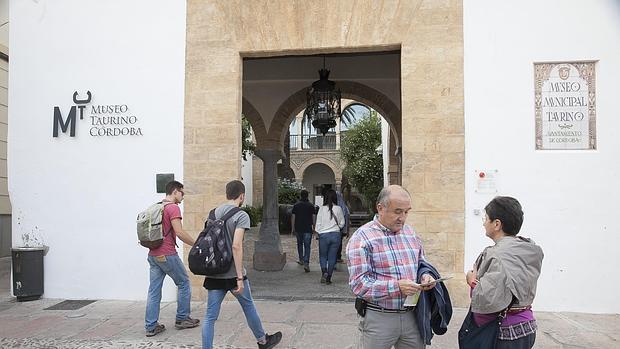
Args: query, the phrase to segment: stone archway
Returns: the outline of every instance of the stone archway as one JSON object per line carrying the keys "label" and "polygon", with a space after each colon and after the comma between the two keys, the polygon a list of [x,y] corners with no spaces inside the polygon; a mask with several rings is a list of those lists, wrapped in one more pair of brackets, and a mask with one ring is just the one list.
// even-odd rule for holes
{"label": "stone archway", "polygon": [[263,147],[267,146],[264,143],[268,140],[267,133],[263,119],[259,112],[256,109],[246,98],[242,98],[242,113],[251,125],[253,133],[257,143],[256,145],[259,147]]}
{"label": "stone archway", "polygon": [[[339,180],[332,168],[327,164],[317,161],[305,167],[303,174],[303,179],[301,183],[313,196],[322,195],[314,189],[327,184],[332,185],[332,189],[338,190]],[[315,198],[310,198],[313,203]]]}
{"label": "stone archway", "polygon": [[[368,106],[376,110],[388,123],[390,130],[390,134],[388,146],[388,181],[392,184],[402,184],[402,158],[400,142],[402,123],[400,110],[396,105],[389,97],[373,88],[361,83],[349,81],[337,81],[337,88],[341,90],[343,99],[350,99],[354,101],[346,105],[356,104]],[[269,130],[269,138],[273,139],[279,136],[280,144],[284,144],[284,138],[287,134],[289,123],[306,107],[306,95],[307,89],[303,88],[292,94],[281,104],[276,113],[276,116]],[[343,167],[338,156],[338,167]],[[297,164],[291,163],[291,168]],[[296,173],[296,179],[300,177]]]}
{"label": "stone archway", "polygon": [[342,167],[338,158],[332,157],[310,155],[304,159],[303,158],[301,163],[292,163],[292,168],[295,174],[296,181],[300,182],[304,175],[304,174],[309,167],[316,164],[322,164],[328,167],[334,173],[336,186],[339,186],[342,180]]}
{"label": "stone archway", "polygon": [[[337,87],[341,90],[342,98],[352,99],[375,109],[384,117],[394,132],[394,136],[397,144],[400,144],[400,137],[402,125],[400,109],[396,105],[389,97],[379,91],[361,83],[350,81],[337,81]],[[289,125],[294,117],[305,108],[307,88],[303,88],[292,94],[283,102],[277,110],[273,121],[269,128],[268,135],[269,139],[278,139],[280,144],[284,144],[284,138]]]}
{"label": "stone archway", "polygon": [[[393,111],[373,106],[386,117],[397,116],[401,123],[393,126],[398,130],[398,144],[402,151],[402,183],[412,194],[412,209],[409,219],[425,242],[427,255],[445,275],[455,276],[455,280],[447,283],[455,305],[467,304],[467,294],[462,287],[464,264],[464,122],[462,1],[437,2],[417,0],[408,1],[362,0],[353,2],[344,0],[317,0],[298,5],[294,2],[278,2],[259,0],[243,2],[188,0],[186,12],[185,97],[184,137],[183,180],[188,190],[184,206],[184,227],[193,232],[200,231],[206,207],[212,207],[224,200],[224,186],[230,179],[241,178],[240,137],[241,132],[240,117],[242,106],[243,57],[261,57],[399,50],[398,89],[399,100]],[[303,106],[303,101],[288,106],[283,121],[279,113],[266,127],[267,156],[275,160],[281,153],[284,128],[274,123],[288,124],[297,107]],[[307,13],[321,13],[326,8],[333,8],[322,19],[320,26],[316,26],[315,18]],[[381,97],[360,95],[355,98],[372,106]],[[200,278],[192,278],[193,288],[202,290]],[[205,293],[195,292],[194,297],[203,297]]]}

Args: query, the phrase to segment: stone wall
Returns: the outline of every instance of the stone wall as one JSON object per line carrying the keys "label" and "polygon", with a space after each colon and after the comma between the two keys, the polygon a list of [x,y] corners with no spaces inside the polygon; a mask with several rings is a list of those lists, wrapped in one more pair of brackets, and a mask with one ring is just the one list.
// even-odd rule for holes
{"label": "stone wall", "polygon": [[[242,57],[373,51],[401,49],[402,183],[413,195],[413,210],[408,222],[414,225],[426,243],[427,256],[444,274],[456,276],[450,284],[452,297],[457,305],[466,305],[466,293],[463,280],[464,202],[463,62],[462,1],[387,1],[370,0],[362,1],[268,1],[188,0],[187,5],[187,25],[184,169],[186,186],[195,194],[187,195],[185,206],[186,224],[190,231],[199,231],[200,219],[207,209],[223,200],[223,188],[227,181],[240,176],[240,135]],[[193,280],[194,290],[201,289],[201,279]],[[320,23],[311,14],[322,15]]]}

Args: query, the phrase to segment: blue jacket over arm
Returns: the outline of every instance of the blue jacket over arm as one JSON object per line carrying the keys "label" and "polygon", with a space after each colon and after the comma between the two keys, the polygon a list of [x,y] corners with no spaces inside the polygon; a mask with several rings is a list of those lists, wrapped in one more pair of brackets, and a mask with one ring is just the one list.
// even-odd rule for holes
{"label": "blue jacket over arm", "polygon": [[[433,289],[426,291],[422,291],[416,307],[414,311],[419,331],[426,345],[430,345],[433,334],[441,335],[445,334],[452,315],[452,307],[448,291],[443,282],[438,282]],[[422,275],[429,274],[436,279],[440,278],[438,271],[429,263],[421,259],[417,275],[417,281],[420,282]]]}

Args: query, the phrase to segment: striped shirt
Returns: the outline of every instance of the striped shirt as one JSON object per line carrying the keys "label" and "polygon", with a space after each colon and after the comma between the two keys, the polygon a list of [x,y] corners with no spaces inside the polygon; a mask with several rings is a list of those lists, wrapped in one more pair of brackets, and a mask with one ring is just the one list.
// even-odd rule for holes
{"label": "striped shirt", "polygon": [[359,228],[350,239],[346,249],[348,258],[349,282],[352,291],[356,296],[383,308],[392,309],[402,309],[406,296],[401,293],[397,280],[408,279],[416,282],[419,261],[424,259],[424,255],[421,241],[411,227],[405,224],[399,232],[393,232],[385,227],[376,219]]}

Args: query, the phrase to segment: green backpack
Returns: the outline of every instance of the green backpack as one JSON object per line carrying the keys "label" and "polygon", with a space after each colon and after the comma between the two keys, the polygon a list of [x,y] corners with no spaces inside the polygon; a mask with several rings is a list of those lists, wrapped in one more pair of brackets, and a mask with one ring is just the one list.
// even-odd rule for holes
{"label": "green backpack", "polygon": [[161,246],[165,235],[163,232],[163,211],[166,205],[173,204],[170,202],[158,202],[151,205],[145,210],[139,213],[136,220],[137,226],[137,234],[140,245],[150,249],[155,249]]}

